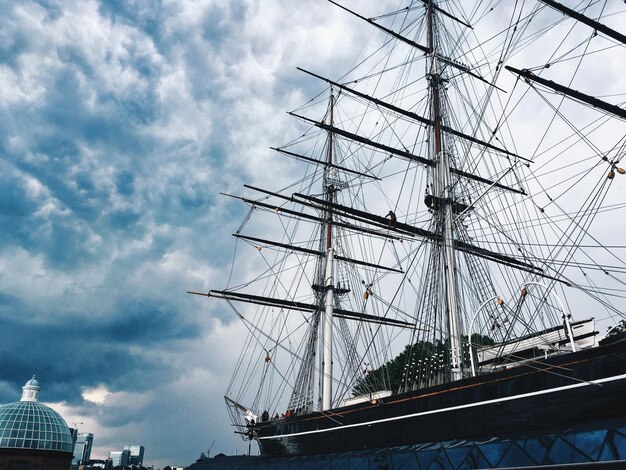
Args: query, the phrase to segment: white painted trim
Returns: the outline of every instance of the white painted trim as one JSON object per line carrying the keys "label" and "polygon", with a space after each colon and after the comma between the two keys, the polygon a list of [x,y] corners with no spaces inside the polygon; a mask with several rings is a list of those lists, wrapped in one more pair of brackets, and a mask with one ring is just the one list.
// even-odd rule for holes
{"label": "white painted trim", "polygon": [[297,433],[260,437],[259,440],[274,439],[278,439],[282,438],[342,430],[355,427],[368,426],[375,424],[417,417],[420,416],[440,413],[462,409],[509,401],[556,392],[619,380],[626,378],[626,374],[610,377],[587,382],[582,382],[565,386],[501,398],[472,403],[451,407],[415,413],[359,423],[339,426],[332,428],[314,430]]}

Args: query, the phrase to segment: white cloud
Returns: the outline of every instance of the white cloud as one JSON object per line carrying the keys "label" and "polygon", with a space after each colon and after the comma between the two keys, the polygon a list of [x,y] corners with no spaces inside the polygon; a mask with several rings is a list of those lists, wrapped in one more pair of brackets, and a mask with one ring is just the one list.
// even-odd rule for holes
{"label": "white cloud", "polygon": [[104,384],[101,384],[96,387],[88,388],[83,389],[82,393],[82,397],[87,401],[100,405],[104,404],[107,400],[111,393]]}

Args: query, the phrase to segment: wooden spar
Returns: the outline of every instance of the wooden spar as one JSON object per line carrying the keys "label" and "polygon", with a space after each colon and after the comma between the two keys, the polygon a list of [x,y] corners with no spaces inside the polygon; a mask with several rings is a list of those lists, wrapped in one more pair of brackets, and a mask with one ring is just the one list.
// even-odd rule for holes
{"label": "wooden spar", "polygon": [[[319,310],[318,305],[288,300],[228,291],[215,290],[211,290],[207,293],[191,291],[187,291],[188,294],[217,298],[234,301],[238,301],[271,307],[282,308],[307,312],[314,312]],[[357,320],[367,322],[411,329],[418,329],[414,323],[357,312],[341,309],[335,309],[333,315],[335,317]]]}
{"label": "wooden spar", "polygon": [[[432,168],[435,164],[432,160],[421,156],[415,155],[406,150],[402,150],[370,140],[366,138],[326,124],[321,123],[294,113],[289,114],[312,124],[319,128],[326,130],[330,130],[334,133],[355,141],[381,150],[388,153],[417,162]],[[476,181],[502,189],[521,194],[526,194],[522,189],[517,189],[497,183],[482,177],[450,167],[451,173]]]}
{"label": "wooden spar", "polygon": [[411,40],[383,26],[378,24],[372,20],[364,17],[349,9],[339,4],[332,0],[327,0],[331,3],[348,12],[372,25],[377,28],[383,31],[397,39],[418,49],[425,53],[429,53],[430,49]]}
{"label": "wooden spar", "polygon": [[539,0],[551,7],[589,26],[611,38],[616,40],[626,45],[626,36],[625,36],[617,31],[602,24],[563,5],[553,0]]}
{"label": "wooden spar", "polygon": [[[412,236],[418,236],[430,240],[436,240],[440,237],[435,233],[407,224],[398,221],[395,227],[390,227],[386,218],[335,203],[334,202],[333,207],[335,211],[341,211],[341,218],[347,218],[359,222],[370,224],[385,230],[385,233],[352,224],[335,221],[333,225],[349,230],[390,238],[400,239],[400,237],[393,237],[394,233]],[[461,241],[455,240],[455,249],[524,271],[536,274],[545,278],[567,283],[561,279],[546,275],[542,269],[509,256],[494,252]],[[262,202],[238,196],[230,196],[240,199],[245,202],[276,211],[317,222],[324,221],[320,217]],[[312,208],[319,209],[325,205],[325,201],[309,196],[295,193],[292,197],[274,194],[286,199]],[[259,191],[270,192],[257,188],[246,186]],[[356,260],[344,259],[357,263]],[[392,269],[381,267],[385,269]]]}
{"label": "wooden spar", "polygon": [[539,83],[552,89],[569,97],[591,105],[592,106],[610,113],[622,119],[626,119],[626,110],[615,105],[606,102],[599,99],[564,86],[550,80],[545,79],[534,74],[528,70],[520,70],[506,65],[506,69],[525,78]]}
{"label": "wooden spar", "polygon": [[[309,71],[298,67],[298,70],[324,81],[345,91],[354,95],[372,102],[389,110],[412,119],[416,121],[429,126],[433,126],[433,121],[410,111],[408,111],[379,99],[370,96],[338,83]],[[442,124],[441,129],[445,132],[469,141],[516,158],[518,158],[527,162],[531,162],[531,160],[522,157],[505,149],[499,147],[463,133]]]}
{"label": "wooden spar", "polygon": [[[291,156],[297,159],[302,160],[316,164],[321,165],[327,165],[327,162],[320,160],[315,159],[296,153],[285,150],[280,148],[270,147],[270,149],[286,155]],[[354,170],[341,166],[334,164],[330,164],[331,167],[345,172],[377,180],[381,179],[371,174],[361,172]]]}
{"label": "wooden spar", "polygon": [[477,79],[490,86],[491,86],[500,91],[506,93],[506,91],[492,83],[487,80],[474,72],[468,67],[464,65],[459,64],[452,60],[444,56],[438,55],[438,59],[439,59],[445,62],[449,65]]}
{"label": "wooden spar", "polygon": [[[315,256],[323,256],[324,253],[318,250],[315,250],[288,244],[285,244],[269,240],[237,234],[233,234],[235,237],[250,241],[269,245],[287,249]],[[372,263],[341,256],[335,256],[335,259],[348,262],[353,264],[386,270],[392,272],[403,273],[403,271],[401,270]]]}
{"label": "wooden spar", "polygon": [[[531,264],[519,260],[510,256],[488,250],[459,240],[455,240],[454,245],[455,249],[509,266],[536,274],[540,276],[552,278],[544,274],[542,269]],[[351,215],[361,221],[367,221],[383,225],[386,223],[386,219],[380,216],[346,206],[335,203],[333,206],[335,213],[341,213],[342,217],[347,215]],[[397,221],[395,230],[410,233],[434,241],[441,241],[441,235],[424,229]],[[302,194],[295,193],[293,198],[308,200],[317,204],[321,207],[326,203],[324,200]],[[393,230],[393,226],[388,229]]]}
{"label": "wooden spar", "polygon": [[[392,234],[388,229],[388,223],[382,224],[378,227],[386,231],[375,230],[345,222],[335,221],[335,226],[348,230],[361,233],[365,233],[376,236],[383,237],[387,239],[401,240],[405,238],[413,236],[411,233],[403,232],[396,230]],[[264,203],[253,199],[232,195],[225,193],[220,194],[237,199],[249,204],[274,211],[281,214],[285,214],[315,222],[322,222],[323,218],[298,211],[293,210],[277,205]],[[291,201],[315,209],[319,209],[318,205],[304,201],[296,201],[291,198],[285,198]],[[260,191],[265,191],[263,190],[251,187]],[[359,219],[352,218],[354,221]],[[276,194],[278,196],[284,196]]]}

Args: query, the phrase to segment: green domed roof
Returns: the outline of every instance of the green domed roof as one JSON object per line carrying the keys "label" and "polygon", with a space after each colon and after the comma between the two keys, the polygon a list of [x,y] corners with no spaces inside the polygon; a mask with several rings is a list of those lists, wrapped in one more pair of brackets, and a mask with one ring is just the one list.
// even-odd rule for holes
{"label": "green domed roof", "polygon": [[[24,387],[25,391],[21,401],[0,406],[0,448],[48,450],[71,453],[73,449],[72,438],[67,424],[59,414],[47,406],[37,401],[38,383],[33,384],[31,379]],[[34,390],[34,396],[27,393]]]}

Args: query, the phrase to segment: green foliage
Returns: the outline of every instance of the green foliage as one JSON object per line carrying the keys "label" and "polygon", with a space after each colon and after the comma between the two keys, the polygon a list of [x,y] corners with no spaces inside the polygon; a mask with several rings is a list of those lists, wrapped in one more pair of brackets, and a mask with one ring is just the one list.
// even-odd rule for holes
{"label": "green foliage", "polygon": [[[358,379],[353,389],[353,395],[359,395],[381,390],[390,390],[395,393],[403,391],[406,386],[411,384],[419,378],[428,378],[436,374],[449,372],[450,356],[450,349],[449,342],[437,341],[433,343],[426,341],[419,341],[412,345],[407,345],[404,350],[393,359],[378,368],[371,371],[364,372],[364,376]],[[494,339],[476,333],[472,335],[473,348],[495,344]],[[464,361],[469,364],[469,349],[464,349]],[[463,343],[467,344],[467,337],[463,336]]]}

